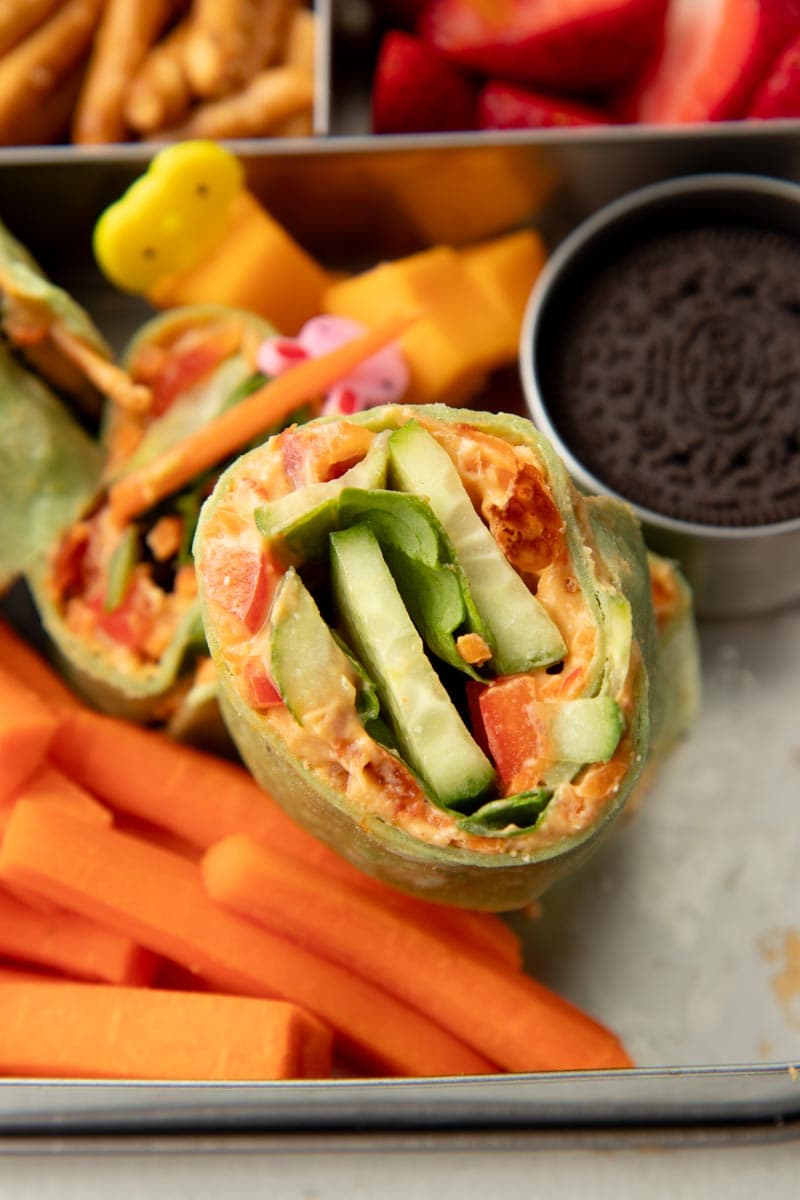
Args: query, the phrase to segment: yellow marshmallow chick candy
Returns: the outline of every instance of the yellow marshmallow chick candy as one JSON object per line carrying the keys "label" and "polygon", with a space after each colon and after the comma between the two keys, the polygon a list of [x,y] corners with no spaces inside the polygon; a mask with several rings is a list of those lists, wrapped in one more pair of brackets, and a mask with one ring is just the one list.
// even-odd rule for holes
{"label": "yellow marshmallow chick candy", "polygon": [[146,296],[159,280],[188,270],[210,253],[224,236],[233,202],[244,189],[244,168],[235,156],[214,142],[197,140],[184,142],[165,148],[155,155],[147,171],[131,185],[121,198],[104,211],[95,227],[93,244],[96,261],[107,278],[123,291]]}
{"label": "yellow marshmallow chick candy", "polygon": [[94,251],[99,268],[119,289],[145,296],[158,309],[194,304],[215,303],[242,308],[263,316],[284,333],[295,334],[305,322],[322,311],[322,296],[332,281],[327,271],[267,212],[245,186],[243,166],[233,154],[212,141],[192,140],[164,148],[156,155],[146,173],[133,183],[122,197],[102,214],[95,228]]}

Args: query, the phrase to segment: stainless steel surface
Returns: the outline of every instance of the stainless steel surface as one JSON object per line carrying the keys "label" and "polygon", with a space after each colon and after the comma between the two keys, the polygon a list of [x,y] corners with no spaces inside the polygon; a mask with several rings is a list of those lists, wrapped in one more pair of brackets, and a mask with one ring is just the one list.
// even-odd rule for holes
{"label": "stainless steel surface", "polygon": [[68,1082],[10,1082],[0,1085],[0,1138],[25,1133],[142,1133],[276,1131],[445,1132],[453,1130],[517,1130],[551,1128],[626,1128],[658,1125],[735,1124],[760,1128],[764,1137],[800,1117],[800,1088],[794,1068],[756,1066],[740,1069],[639,1070],[623,1075],[570,1075],[485,1077],[461,1080],[387,1080],[362,1083],[338,1080],[322,1084],[298,1082],[245,1085],[192,1084],[163,1085]]}
{"label": "stainless steel surface", "polygon": [[314,73],[314,99],[312,119],[312,127],[315,135],[324,135],[331,132],[332,103],[331,89],[332,85],[331,74],[333,27],[332,0],[313,0],[312,6],[316,19]]}
{"label": "stainless steel surface", "polygon": [[[497,1079],[232,1085],[162,1085],[13,1081],[0,1083],[0,1133],[140,1131],[499,1129],[692,1122],[767,1124],[800,1120],[800,822],[800,735],[796,718],[800,666],[800,607],[775,617],[703,624],[704,700],[698,727],[674,755],[634,819],[620,829],[581,874],[546,896],[541,919],[509,918],[523,931],[529,970],[620,1031],[642,1069],[623,1074],[502,1077]],[[536,140],[416,139],[381,144],[336,138],[309,146],[242,146],[251,185],[298,238],[332,265],[368,261],[446,237],[446,229],[478,237],[530,219],[541,225],[551,245],[615,191],[696,168],[698,156],[728,169],[769,170],[794,177],[797,141],[788,129],[760,139],[743,134],[689,137]],[[145,306],[108,290],[90,259],[90,234],[96,216],[141,170],[147,154],[133,146],[117,153],[10,152],[0,157],[0,214],[41,258],[56,280],[78,294],[118,346],[148,311]],[[454,174],[464,186],[434,213],[414,209],[415,196],[432,196]],[[476,214],[470,203],[495,180],[503,204]],[[504,380],[499,401],[522,404],[517,380]]]}
{"label": "stainless steel surface", "polygon": [[[521,370],[527,403],[534,423],[548,435],[579,486],[590,492],[611,491],[580,460],[558,431],[558,418],[541,383],[539,369],[541,354],[546,351],[548,321],[560,299],[573,293],[604,248],[623,238],[630,246],[639,234],[665,229],[672,215],[686,213],[700,224],[726,219],[800,236],[800,188],[794,183],[764,176],[728,173],[703,175],[657,183],[622,196],[589,216],[560,243],[536,284],[527,309],[520,342]],[[742,528],[713,526],[674,519],[634,502],[633,507],[646,529],[653,548],[677,558],[684,566],[694,590],[697,609],[704,614],[722,616],[750,615],[771,611],[800,599],[800,517],[768,525]]]}

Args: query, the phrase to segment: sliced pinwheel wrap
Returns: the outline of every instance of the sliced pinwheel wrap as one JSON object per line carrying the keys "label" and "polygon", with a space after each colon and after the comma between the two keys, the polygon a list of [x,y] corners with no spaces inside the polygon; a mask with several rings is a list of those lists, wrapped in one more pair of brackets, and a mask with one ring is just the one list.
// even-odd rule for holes
{"label": "sliced pinwheel wrap", "polygon": [[66,291],[51,280],[25,246],[0,221],[0,326],[9,343],[17,349],[30,367],[53,387],[76,401],[80,409],[96,416],[102,405],[103,392],[108,386],[125,388],[126,382],[112,364],[112,350],[86,309]]}
{"label": "sliced pinwheel wrap", "polygon": [[502,911],[525,905],[592,852],[624,806],[652,749],[657,696],[671,681],[660,669],[660,639],[653,607],[650,566],[637,524],[625,504],[580,498],[547,441],[523,418],[435,406],[393,405],[348,418],[321,419],[285,431],[238,459],[221,477],[200,515],[194,552],[205,628],[230,734],[255,777],[300,824],[366,871],[401,889],[446,903]]}
{"label": "sliced pinwheel wrap", "polygon": [[0,592],[13,582],[74,522],[82,516],[99,489],[103,458],[97,443],[84,432],[53,392],[39,378],[24,368],[0,341],[0,495],[2,499],[2,520],[0,524]]}
{"label": "sliced pinwheel wrap", "polygon": [[[30,570],[29,580],[37,609],[66,675],[87,701],[106,712],[136,721],[160,723],[189,740],[199,722],[206,733],[214,725],[215,687],[202,628],[190,547],[200,505],[214,483],[209,473],[132,522],[118,523],[100,491],[92,511],[70,526]],[[152,319],[136,334],[122,359],[132,381],[149,388],[153,404],[145,413],[110,405],[101,430],[104,486],[157,456],[257,387],[263,380],[255,365],[255,349],[273,331],[267,323],[252,314],[218,306],[189,306]]]}

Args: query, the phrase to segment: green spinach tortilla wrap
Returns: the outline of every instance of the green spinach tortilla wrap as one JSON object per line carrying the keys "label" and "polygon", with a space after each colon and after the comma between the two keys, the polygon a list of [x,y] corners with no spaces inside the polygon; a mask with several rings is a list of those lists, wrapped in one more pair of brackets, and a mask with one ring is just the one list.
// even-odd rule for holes
{"label": "green spinach tortilla wrap", "polygon": [[31,565],[67,527],[81,517],[98,490],[102,468],[102,455],[96,442],[87,435],[44,382],[22,366],[0,340],[0,493],[3,507],[0,525],[0,593]]}
{"label": "green spinach tortilla wrap", "polygon": [[103,485],[92,508],[61,535],[30,571],[29,578],[38,611],[66,675],[89,702],[105,711],[134,720],[164,724],[177,735],[213,734],[219,723],[214,674],[205,645],[191,554],[192,536],[201,504],[213,485],[214,474],[205,474],[134,521],[119,523],[107,503],[105,487],[177,443],[259,385],[263,378],[254,365],[256,349],[272,329],[255,315],[219,306],[189,306],[152,319],[137,333],[123,357],[122,366],[134,384],[147,389],[151,401],[145,410],[110,404],[102,423]]}
{"label": "green spinach tortilla wrap", "polygon": [[138,409],[147,403],[147,390],[132,383],[129,376],[114,363],[111,348],[84,307],[62,288],[51,281],[25,246],[0,221],[0,327],[7,341],[32,369],[60,394],[69,398],[85,416],[97,417],[107,396],[124,407]]}
{"label": "green spinach tortilla wrap", "polygon": [[[636,521],[623,503],[579,496],[546,440],[521,418],[435,406],[394,405],[349,418],[322,418],[284,431],[240,458],[222,475],[203,508],[195,539],[195,561],[206,633],[229,731],[257,781],[302,825],[365,870],[406,891],[447,903],[499,911],[523,906],[586,857],[617,818],[655,747],[685,729],[696,702],[696,654],[687,589],[670,563],[648,558]],[[662,644],[677,624],[686,632],[680,644],[681,694],[670,698],[671,678],[662,669]],[[660,622],[655,617],[652,568],[657,565],[662,585]]]}

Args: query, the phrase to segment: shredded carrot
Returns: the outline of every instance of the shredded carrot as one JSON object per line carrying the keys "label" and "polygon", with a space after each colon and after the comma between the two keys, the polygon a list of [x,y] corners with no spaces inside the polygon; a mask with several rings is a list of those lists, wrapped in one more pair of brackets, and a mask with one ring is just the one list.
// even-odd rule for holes
{"label": "shredded carrot", "polygon": [[34,772],[43,761],[58,724],[58,716],[34,691],[16,679],[4,669],[0,667],[0,803],[8,800],[14,793]]}
{"label": "shredded carrot", "polygon": [[459,938],[485,956],[519,967],[521,960],[520,939],[506,923],[494,915],[454,909],[405,896],[367,876],[296,825],[242,767],[172,741],[158,733],[85,709],[76,709],[64,714],[50,749],[51,758],[68,775],[117,812],[146,821],[203,850],[230,834],[244,832],[277,850],[305,862],[307,869],[328,872],[383,899],[384,904]]}
{"label": "shredded carrot", "polygon": [[47,981],[0,981],[0,1074],[45,1077],[193,1080],[251,1080],[328,1077],[330,1073],[330,1034],[322,1025],[294,1005],[279,1001],[213,994]]}
{"label": "shredded carrot", "polygon": [[370,982],[214,903],[205,891],[198,867],[180,856],[119,831],[94,826],[54,806],[17,803],[0,848],[0,880],[24,886],[89,918],[114,928],[208,980],[218,990],[285,999],[300,1005],[333,1029],[337,1047],[347,1060],[370,1072],[417,1076],[486,1073],[494,1069],[493,1063],[476,1053],[441,1027]]}
{"label": "shredded carrot", "polygon": [[364,978],[370,978],[394,996],[437,1021],[458,1038],[506,1070],[520,1072],[630,1067],[631,1062],[618,1037],[577,1008],[525,975],[466,954],[455,940],[445,952],[441,941],[422,927],[388,913],[368,896],[342,882],[304,871],[301,865],[282,858],[245,836],[234,835],[211,849],[203,859],[202,874],[211,897]]}
{"label": "shredded carrot", "polygon": [[404,333],[416,318],[407,314],[389,319],[323,356],[307,359],[283,375],[277,377],[158,457],[120,479],[108,492],[111,509],[119,524],[124,525],[205,471],[241,449],[299,407],[321,395],[340,378]]}
{"label": "shredded carrot", "polygon": [[80,979],[101,981],[114,984],[145,985],[153,979],[156,963],[155,955],[141,948],[133,939],[75,913],[51,905],[46,911],[33,908],[4,888],[0,888],[0,955],[30,965],[45,967]]}

